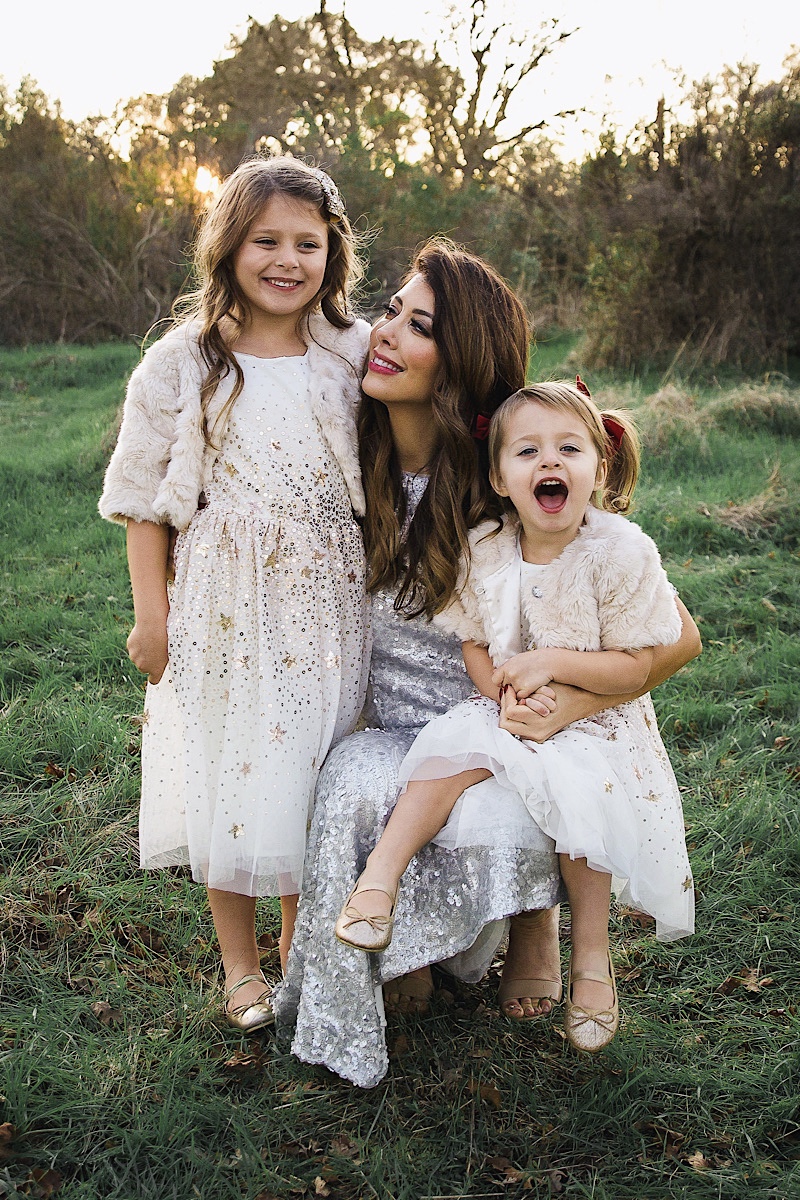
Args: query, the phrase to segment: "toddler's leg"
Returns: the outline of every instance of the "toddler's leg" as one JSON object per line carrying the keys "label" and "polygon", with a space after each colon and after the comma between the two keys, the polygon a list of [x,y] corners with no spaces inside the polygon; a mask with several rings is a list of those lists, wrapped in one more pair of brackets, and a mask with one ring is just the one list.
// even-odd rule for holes
{"label": "toddler's leg", "polygon": [[[585,1013],[602,1013],[612,1009],[615,997],[615,988],[609,976],[610,967],[608,930],[610,903],[611,876],[607,873],[591,870],[584,859],[573,860],[565,853],[559,856],[561,874],[568,892],[571,915],[572,952],[571,973],[576,976],[584,972],[601,978],[574,978],[568,1002]],[[580,1038],[590,1041],[595,1037],[604,1045],[614,1035],[604,1038],[604,1029],[593,1021],[584,1023],[578,1032],[581,1037],[573,1043],[584,1049],[594,1049],[600,1046],[580,1045]]]}
{"label": "toddler's leg", "polygon": [[[414,855],[442,829],[460,795],[469,787],[490,777],[491,773],[483,769],[475,769],[442,779],[410,782],[398,800],[380,839],[371,853],[353,892],[358,894],[358,910],[365,918],[364,925],[376,918],[388,918],[391,914],[399,881]],[[352,929],[346,941],[352,936],[357,944],[360,940],[358,929]]]}
{"label": "toddler's leg", "polygon": [[299,893],[280,896],[281,912],[281,927],[279,949],[282,973],[286,975],[287,962],[296,920],[299,900]]}

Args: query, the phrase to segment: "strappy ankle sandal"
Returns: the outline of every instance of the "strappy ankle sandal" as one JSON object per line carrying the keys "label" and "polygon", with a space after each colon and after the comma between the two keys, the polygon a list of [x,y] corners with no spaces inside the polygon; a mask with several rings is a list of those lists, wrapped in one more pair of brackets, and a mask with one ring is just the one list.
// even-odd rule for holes
{"label": "strappy ankle sandal", "polygon": [[[609,953],[607,975],[590,971],[577,971],[573,973],[571,962],[569,972],[564,1027],[567,1039],[575,1049],[589,1053],[595,1053],[606,1047],[613,1039],[619,1027],[620,1017],[614,967]],[[612,991],[612,1003],[608,1008],[600,1010],[584,1009],[572,1003],[572,986],[574,981],[589,980],[608,985]]]}
{"label": "strappy ankle sandal", "polygon": [[[547,977],[527,978],[506,978],[505,970],[498,989],[498,1001],[504,1016],[510,1020],[519,1022],[537,1020],[551,1015],[553,1007],[562,1000],[562,984],[560,979],[552,979]],[[518,935],[522,930],[526,933],[541,924],[542,914],[550,910],[536,910],[532,912],[516,914],[511,917],[511,926]],[[547,1014],[540,1012],[517,1016],[508,1012],[505,1006],[512,1000],[522,1007],[521,999],[530,998],[538,1008],[542,1000],[548,1000],[552,1006]]]}
{"label": "strappy ankle sandal", "polygon": [[[335,925],[334,932],[337,939],[347,946],[370,953],[377,953],[386,949],[392,940],[394,917],[399,886],[392,892],[385,888],[378,886],[359,887],[360,880],[349,895]],[[384,894],[391,900],[391,909],[388,915],[369,915],[362,912],[352,903],[356,896],[367,891],[376,891]]]}
{"label": "strappy ankle sandal", "polygon": [[[428,1013],[434,990],[433,980],[431,975],[421,977],[416,974],[406,974],[384,983],[383,987],[385,1008],[387,1013],[401,1013],[405,1015],[415,1015],[422,1016]],[[407,998],[414,1003],[414,1007],[406,1009],[400,1008],[398,1004],[388,1001],[390,995]]]}
{"label": "strappy ankle sandal", "polygon": [[[225,996],[224,1014],[229,1026],[242,1032],[251,1032],[274,1024],[275,1016],[270,1001],[271,988],[262,973],[245,975],[226,991]],[[245,1004],[233,1009],[228,1009],[228,1003],[244,985],[253,981],[263,982],[266,988],[257,1000],[249,1004]]]}

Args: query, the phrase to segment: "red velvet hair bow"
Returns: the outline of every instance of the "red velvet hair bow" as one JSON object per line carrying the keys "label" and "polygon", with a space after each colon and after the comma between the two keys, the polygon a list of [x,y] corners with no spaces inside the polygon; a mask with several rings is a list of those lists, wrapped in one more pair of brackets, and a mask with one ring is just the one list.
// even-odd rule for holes
{"label": "red velvet hair bow", "polygon": [[[619,451],[625,431],[624,426],[614,418],[609,416],[602,416],[602,422],[605,430],[611,442],[615,452]],[[579,374],[576,377],[576,387],[579,392],[591,400],[591,393]]]}
{"label": "red velvet hair bow", "polygon": [[479,412],[475,418],[472,430],[472,438],[482,441],[488,438],[490,423],[490,419]]}

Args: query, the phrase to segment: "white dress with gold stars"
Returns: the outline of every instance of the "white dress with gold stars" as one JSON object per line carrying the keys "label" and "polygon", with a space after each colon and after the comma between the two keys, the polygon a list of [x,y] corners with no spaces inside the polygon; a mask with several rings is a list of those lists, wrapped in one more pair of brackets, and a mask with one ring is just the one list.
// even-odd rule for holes
{"label": "white dress with gold stars", "polygon": [[368,662],[363,547],[341,471],[327,446],[308,400],[308,367],[306,357],[267,359],[238,355],[245,377],[244,390],[236,400],[203,507],[177,541],[169,629],[169,668],[159,685],[147,689],[139,847],[144,868],[189,863],[195,879],[212,887],[248,895],[283,895],[299,892],[316,776],[329,748],[352,728],[361,709]]}
{"label": "white dress with gold stars", "polygon": [[[402,791],[410,780],[431,780],[475,768],[487,769],[524,804],[540,829],[555,842],[556,851],[577,859],[585,858],[591,868],[613,875],[618,900],[655,917],[657,938],[665,941],[691,934],[694,928],[694,890],[686,847],[680,795],[649,694],[572,724],[542,744],[521,740],[499,727],[499,705],[492,699],[476,694],[429,723],[418,736],[401,765],[398,782]],[[503,604],[518,615],[520,650],[532,648],[537,640],[525,616],[539,605],[552,605],[559,593],[565,606],[576,605],[576,589],[560,591],[554,585],[567,574],[560,560],[542,567],[518,561],[516,601],[511,596],[515,584],[504,578]],[[480,814],[463,807],[463,797],[435,842],[450,849],[474,843]],[[652,592],[670,587],[660,567],[646,581]],[[646,634],[639,630],[634,646],[647,645]],[[479,585],[485,595],[489,581],[484,577]]]}

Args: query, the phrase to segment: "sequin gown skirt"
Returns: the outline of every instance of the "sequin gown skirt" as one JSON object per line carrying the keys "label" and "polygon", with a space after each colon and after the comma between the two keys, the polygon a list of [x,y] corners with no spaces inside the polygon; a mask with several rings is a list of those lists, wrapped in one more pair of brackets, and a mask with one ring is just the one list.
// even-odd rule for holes
{"label": "sequin gown skirt", "polygon": [[143,756],[143,790],[140,823],[141,862],[146,868],[189,862],[194,878],[214,888],[250,895],[291,894],[300,890],[316,776],[330,746],[352,728],[362,705],[367,653],[363,549],[342,475],[310,409],[305,359],[263,360],[242,354],[245,386],[234,407],[204,506],[178,541],[169,626],[169,669],[159,686],[148,688]]}
{"label": "sequin gown skirt", "polygon": [[378,1084],[388,1068],[381,983],[433,962],[444,962],[458,976],[474,982],[486,972],[504,931],[506,915],[529,909],[549,907],[560,899],[560,878],[552,843],[540,831],[521,802],[490,779],[468,790],[460,804],[469,811],[487,815],[474,844],[453,849],[431,844],[418,853],[403,876],[392,943],[385,953],[371,956],[340,944],[333,935],[335,920],[395,804],[399,766],[421,725],[468,695],[473,688],[464,670],[459,642],[443,635],[423,620],[406,621],[393,611],[391,595],[373,597],[372,618],[374,643],[367,717],[373,727],[344,739],[330,754],[319,777],[299,912],[285,980],[274,1000],[280,1028],[292,1030],[292,1052],[305,1062],[323,1065],[362,1088]]}
{"label": "sequin gown skirt", "polygon": [[[477,767],[489,769],[514,797],[521,797],[534,820],[556,844],[556,850],[615,877],[615,889],[622,901],[655,917],[657,938],[664,941],[690,934],[694,929],[693,884],[685,843],[683,815],[677,783],[658,729],[649,695],[568,727],[541,745],[519,740],[498,726],[499,706],[487,697],[473,697],[425,726],[399,770],[401,788],[411,779],[432,780]],[[455,809],[449,824],[449,844],[456,846],[474,840],[473,814]]]}

